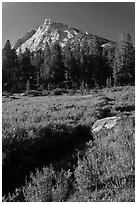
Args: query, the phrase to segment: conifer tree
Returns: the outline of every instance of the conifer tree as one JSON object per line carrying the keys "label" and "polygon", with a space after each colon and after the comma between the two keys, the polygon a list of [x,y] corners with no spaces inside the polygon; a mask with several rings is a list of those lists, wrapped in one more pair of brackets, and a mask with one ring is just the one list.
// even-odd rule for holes
{"label": "conifer tree", "polygon": [[65,80],[65,67],[63,62],[63,58],[61,48],[58,42],[56,42],[52,45],[51,49],[51,52],[50,67],[49,73],[51,85],[52,83],[54,86],[58,86],[59,85]]}
{"label": "conifer tree", "polygon": [[88,60],[89,54],[88,39],[85,37],[83,37],[83,39],[81,41],[80,57],[80,76],[81,86],[83,90],[85,87],[85,82],[87,82],[88,74],[88,65],[89,67]]}
{"label": "conifer tree", "polygon": [[73,81],[73,82],[77,83],[77,86],[79,86],[81,82],[80,73],[81,75],[80,64],[81,55],[80,52],[81,48],[80,47],[80,43],[79,39],[76,39],[74,44],[72,44],[72,55],[73,69],[71,70],[71,74]]}
{"label": "conifer tree", "polygon": [[74,49],[72,52],[71,47],[69,43],[65,46],[64,51],[64,62],[66,74],[65,72],[65,80],[67,81],[71,81],[72,83],[77,81],[78,77],[76,76],[78,75],[77,64],[76,59],[74,57]]}
{"label": "conifer tree", "polygon": [[36,75],[36,68],[33,64],[32,62],[32,58],[31,54],[32,55],[29,49],[26,48],[25,52],[24,52],[20,58],[20,64],[21,76],[22,74],[21,81],[22,85],[26,90],[26,84],[29,80],[30,86],[31,88],[35,88],[36,80],[37,76]]}
{"label": "conifer tree", "polygon": [[107,85],[109,80],[110,78],[111,80],[110,79],[111,83],[112,86],[113,81],[113,64],[115,53],[115,47],[116,47],[115,43],[106,43],[102,48],[102,57],[105,65],[108,71],[108,75],[107,73],[108,77],[106,83]]}
{"label": "conifer tree", "polygon": [[90,82],[92,86],[95,85],[95,86],[100,85],[104,85],[106,83],[107,75],[106,67],[104,66],[104,62],[102,56],[102,50],[99,42],[97,38],[95,36],[89,44],[89,57],[88,57],[89,59],[88,74],[90,78]]}
{"label": "conifer tree", "polygon": [[19,78],[18,75],[19,77],[19,65],[16,52],[15,50],[11,48],[11,45],[9,40],[7,40],[5,45],[2,51],[2,84],[3,90],[12,91],[17,91],[14,89],[18,89],[17,86]]}
{"label": "conifer tree", "polygon": [[63,55],[64,53],[63,57],[65,58],[63,58],[66,71],[65,76],[65,80],[68,81],[72,79],[71,76],[71,71],[73,67],[72,58],[72,54],[70,44],[69,43],[65,46],[64,51]]}
{"label": "conifer tree", "polygon": [[114,84],[117,85],[125,85],[132,82],[134,79],[134,74],[135,64],[134,66],[135,61],[134,50],[130,34],[127,34],[123,33],[120,35],[120,39],[118,43],[115,51],[115,55],[113,69]]}
{"label": "conifer tree", "polygon": [[32,67],[34,68],[35,72],[34,71],[33,76],[36,76],[34,77],[35,79],[35,86],[38,90],[39,89],[41,81],[42,73],[42,65],[44,61],[44,51],[43,53],[42,49],[40,49],[34,52],[31,52],[30,56],[31,66]]}
{"label": "conifer tree", "polygon": [[50,64],[51,56],[51,52],[48,42],[46,42],[45,48],[43,52],[43,58],[42,56],[43,60],[42,58],[43,62],[41,68],[41,75],[40,73],[41,84],[44,86],[48,86],[48,85],[50,82]]}

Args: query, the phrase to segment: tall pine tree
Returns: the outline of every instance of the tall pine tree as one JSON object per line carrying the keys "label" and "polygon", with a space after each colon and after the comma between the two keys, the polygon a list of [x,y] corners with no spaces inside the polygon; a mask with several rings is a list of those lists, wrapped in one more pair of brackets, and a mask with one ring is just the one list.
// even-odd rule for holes
{"label": "tall pine tree", "polygon": [[65,46],[64,51],[64,58],[65,72],[66,70],[65,75],[65,80],[69,82],[71,82],[71,84],[77,81],[78,79],[78,68],[77,61],[74,56],[74,50],[72,51],[70,43],[69,43]]}
{"label": "tall pine tree", "polygon": [[133,82],[131,81],[134,81],[134,78],[135,62],[134,48],[133,46],[130,34],[127,34],[123,33],[120,35],[120,39],[118,43],[115,51],[115,55],[113,69],[114,84],[117,85],[125,85]]}
{"label": "tall pine tree", "polygon": [[29,49],[26,48],[25,52],[20,56],[20,63],[21,77],[22,89],[26,89],[26,85],[28,82],[28,80],[30,84],[30,88],[34,89],[35,87],[36,89],[36,83],[37,77],[36,66],[33,65],[32,54]]}
{"label": "tall pine tree", "polygon": [[39,89],[41,84],[42,70],[42,65],[44,61],[44,53],[41,48],[35,52],[32,52],[31,55],[31,65],[35,67],[35,75],[36,83],[35,85],[37,89]]}
{"label": "tall pine tree", "polygon": [[106,67],[104,66],[104,62],[102,56],[102,49],[100,44],[98,38],[94,37],[93,38],[89,44],[89,48],[88,61],[89,59],[88,74],[90,79],[89,79],[92,87],[93,86],[98,86],[98,85],[100,86],[105,84],[106,83],[107,73]]}
{"label": "tall pine tree", "polygon": [[19,65],[16,52],[15,50],[11,48],[11,45],[9,40],[7,40],[5,45],[2,51],[2,84],[3,90],[10,91],[18,91],[19,75]]}
{"label": "tall pine tree", "polygon": [[40,80],[41,85],[46,88],[48,85],[49,83],[50,85],[50,69],[51,53],[50,47],[48,43],[49,42],[46,42],[45,47],[45,49],[43,51],[43,62],[41,67]]}
{"label": "tall pine tree", "polygon": [[65,68],[64,64],[63,59],[61,48],[58,42],[56,42],[52,45],[51,50],[50,68],[49,72],[50,80],[51,84],[55,87],[60,86],[61,84],[65,79]]}

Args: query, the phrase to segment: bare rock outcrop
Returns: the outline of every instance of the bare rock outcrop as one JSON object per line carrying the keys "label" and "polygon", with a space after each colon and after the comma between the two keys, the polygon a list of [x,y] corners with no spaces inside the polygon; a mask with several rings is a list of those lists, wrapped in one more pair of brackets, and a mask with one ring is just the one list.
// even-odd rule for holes
{"label": "bare rock outcrop", "polygon": [[118,122],[119,120],[120,122],[120,117],[114,116],[113,117],[109,117],[98,120],[95,122],[92,128],[92,132],[95,133],[99,131],[100,131],[100,130],[105,128],[106,129],[112,129]]}
{"label": "bare rock outcrop", "polygon": [[70,44],[74,44],[78,39],[81,43],[82,45],[82,38],[85,36],[89,38],[89,43],[95,37],[97,38],[101,45],[109,42],[110,41],[101,37],[96,36],[92,34],[86,33],[79,30],[68,25],[58,22],[54,22],[49,19],[45,19],[44,23],[42,24],[34,30],[27,32],[25,36],[21,38],[15,43],[14,47],[19,55],[19,53],[24,53],[27,47],[31,52],[35,52],[40,49],[43,50],[45,49],[46,43],[48,43],[50,45],[57,41],[61,46],[62,48],[66,46],[68,41]]}

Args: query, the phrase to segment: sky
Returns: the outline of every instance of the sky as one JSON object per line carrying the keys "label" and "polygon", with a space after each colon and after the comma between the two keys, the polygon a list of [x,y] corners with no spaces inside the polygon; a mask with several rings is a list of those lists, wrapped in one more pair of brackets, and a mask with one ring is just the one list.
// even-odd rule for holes
{"label": "sky", "polygon": [[134,44],[135,36],[135,2],[3,2],[2,5],[2,48],[8,38],[13,46],[16,41],[20,38],[25,35],[25,33],[39,26],[43,23],[45,19],[50,19],[55,22],[59,21],[60,22],[67,24],[82,31],[88,31],[88,32],[110,40],[117,41],[120,33],[123,32],[130,33]]}

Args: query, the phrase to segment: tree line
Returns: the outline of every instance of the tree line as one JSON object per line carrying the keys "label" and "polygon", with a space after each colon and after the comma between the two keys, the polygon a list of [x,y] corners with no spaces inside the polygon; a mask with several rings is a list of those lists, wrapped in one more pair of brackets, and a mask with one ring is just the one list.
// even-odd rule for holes
{"label": "tree line", "polygon": [[133,85],[135,84],[135,51],[130,34],[121,33],[118,43],[107,43],[102,46],[98,38],[94,37],[90,38],[90,36],[85,34],[81,38],[75,37],[74,41],[68,41],[66,46],[63,49],[60,45],[58,41],[49,45],[47,41],[44,50],[39,49],[35,52],[31,52],[27,48],[23,54],[20,49],[17,56],[16,50],[12,48],[9,40],[7,40],[4,47],[2,51],[2,85],[3,91],[18,92],[26,90],[26,86],[29,84],[30,88],[34,90],[43,89],[53,89],[58,87],[75,88],[81,88],[79,87],[87,88],[111,86],[126,85],[130,84]]}

